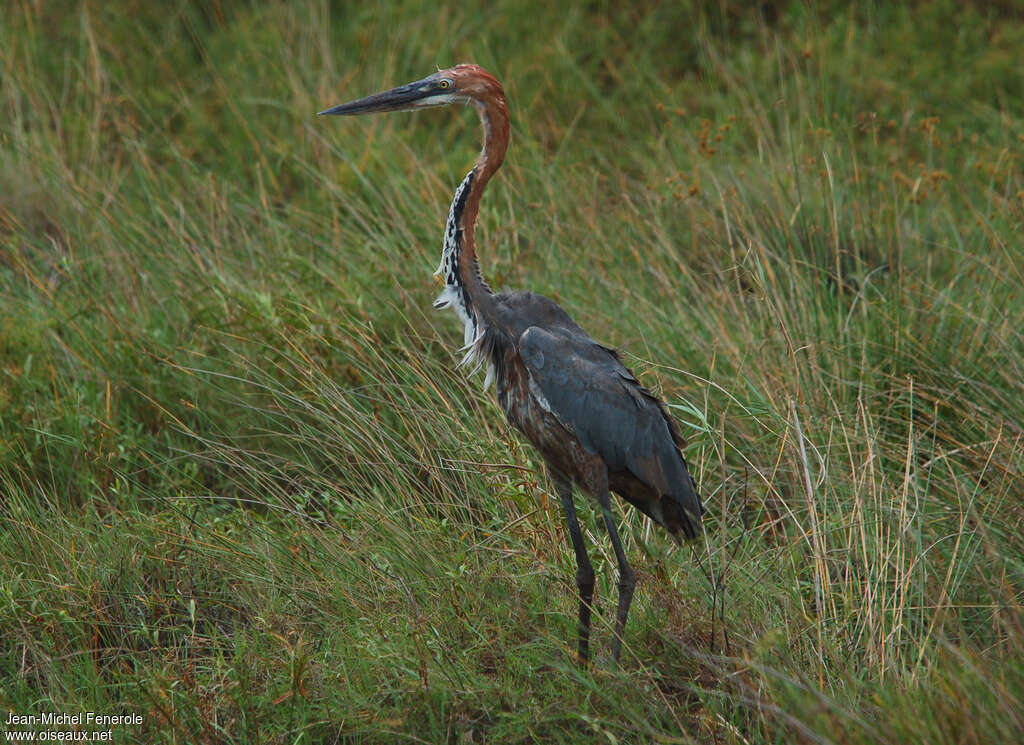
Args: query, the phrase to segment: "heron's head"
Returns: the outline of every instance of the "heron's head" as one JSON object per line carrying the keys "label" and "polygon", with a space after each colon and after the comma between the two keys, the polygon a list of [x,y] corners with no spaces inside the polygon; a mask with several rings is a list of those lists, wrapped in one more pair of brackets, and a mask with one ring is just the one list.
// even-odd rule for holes
{"label": "heron's head", "polygon": [[378,93],[321,111],[318,115],[356,115],[383,112],[400,111],[441,106],[456,103],[473,103],[485,105],[499,101],[504,106],[504,92],[497,80],[476,64],[461,64],[437,72],[421,80]]}

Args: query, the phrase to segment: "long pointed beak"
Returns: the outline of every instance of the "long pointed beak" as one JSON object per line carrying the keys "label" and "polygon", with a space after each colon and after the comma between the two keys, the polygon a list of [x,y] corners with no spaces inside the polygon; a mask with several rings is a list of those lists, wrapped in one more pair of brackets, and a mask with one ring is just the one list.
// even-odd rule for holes
{"label": "long pointed beak", "polygon": [[440,99],[445,94],[434,77],[430,77],[346,103],[318,112],[318,115],[354,115],[405,110],[444,102],[440,100],[433,102],[426,100],[436,96]]}

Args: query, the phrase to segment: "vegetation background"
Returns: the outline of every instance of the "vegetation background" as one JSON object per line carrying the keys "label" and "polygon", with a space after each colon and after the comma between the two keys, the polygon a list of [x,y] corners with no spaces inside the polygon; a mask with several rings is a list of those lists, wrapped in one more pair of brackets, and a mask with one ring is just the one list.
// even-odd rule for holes
{"label": "vegetation background", "polygon": [[[533,0],[369,3],[7,0],[0,15],[0,660],[0,703],[9,712],[140,713],[142,727],[114,728],[117,743],[585,742],[852,743],[1020,742],[1024,736],[1024,241],[1024,12],[1017,2],[587,2],[568,6]],[[497,288],[530,288],[556,298],[597,338],[622,348],[630,365],[669,401],[691,441],[687,453],[709,507],[704,540],[678,550],[634,513],[621,514],[641,580],[619,671],[607,660],[616,576],[608,542],[589,508],[582,509],[599,577],[594,666],[574,666],[574,566],[560,513],[535,456],[509,428],[479,379],[454,369],[461,332],[453,315],[430,310],[447,201],[479,147],[475,113],[461,109],[353,120],[316,120],[317,110],[472,59],[504,80],[514,121],[511,155],[483,201],[484,272]]]}

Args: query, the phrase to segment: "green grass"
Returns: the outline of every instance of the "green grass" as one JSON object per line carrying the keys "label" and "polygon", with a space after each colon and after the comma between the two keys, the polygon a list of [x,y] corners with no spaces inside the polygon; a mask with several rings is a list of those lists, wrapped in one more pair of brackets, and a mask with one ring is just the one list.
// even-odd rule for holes
{"label": "green grass", "polygon": [[[611,4],[552,10],[537,2],[348,8],[321,3],[14,3],[0,17],[0,642],[0,703],[8,712],[140,713],[143,725],[115,730],[116,742],[443,742],[998,743],[1024,738],[1024,173],[1024,81],[1019,72],[1024,16],[1013,3],[811,4]],[[593,667],[574,666],[575,569],[560,511],[536,455],[510,429],[481,382],[455,369],[462,332],[453,316],[429,308],[447,201],[479,148],[473,112],[459,109],[353,120],[316,120],[316,110],[473,59],[504,80],[513,116],[513,149],[483,201],[481,233],[485,273],[495,287],[533,289],[555,298],[597,338],[620,347],[642,380],[665,396],[691,442],[687,454],[708,505],[705,540],[679,550],[636,515],[620,512],[640,582],[618,671],[609,662],[615,559],[591,508],[581,510],[599,577]]]}

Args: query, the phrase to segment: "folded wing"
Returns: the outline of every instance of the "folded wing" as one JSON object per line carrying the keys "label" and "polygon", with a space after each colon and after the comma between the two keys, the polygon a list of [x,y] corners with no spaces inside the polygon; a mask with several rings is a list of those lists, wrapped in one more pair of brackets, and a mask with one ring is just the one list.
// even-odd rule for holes
{"label": "folded wing", "polygon": [[520,355],[529,373],[531,390],[538,399],[579,442],[585,450],[602,457],[611,475],[627,473],[649,488],[660,501],[646,509],[627,494],[622,494],[672,531],[681,530],[690,539],[698,533],[703,509],[685,461],[679,449],[684,443],[678,429],[658,399],[642,385],[622,363],[614,351],[597,343],[577,329],[543,328],[534,326],[524,330],[519,339]]}

